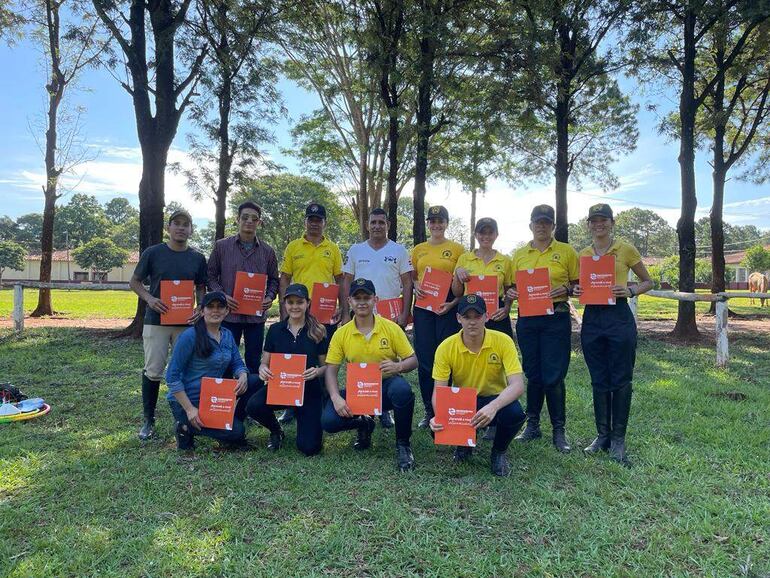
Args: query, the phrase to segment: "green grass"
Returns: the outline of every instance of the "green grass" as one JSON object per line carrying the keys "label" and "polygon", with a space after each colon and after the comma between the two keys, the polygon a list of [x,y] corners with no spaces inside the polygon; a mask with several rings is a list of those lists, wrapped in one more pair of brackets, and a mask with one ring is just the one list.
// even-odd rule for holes
{"label": "green grass", "polygon": [[[200,440],[194,457],[179,456],[173,447],[169,407],[160,402],[160,439],[142,446],[136,438],[140,411],[141,342],[111,339],[104,333],[59,328],[29,330],[23,340],[0,343],[0,376],[49,401],[54,409],[47,417],[0,427],[0,576],[670,576],[770,576],[770,441],[770,389],[770,338],[735,337],[729,371],[714,370],[712,347],[679,347],[641,338],[628,443],[634,467],[628,470],[602,457],[587,458],[577,451],[562,457],[546,440],[512,447],[513,476],[495,480],[488,471],[489,445],[483,446],[470,464],[453,465],[449,448],[435,448],[424,431],[415,431],[413,442],[418,466],[414,473],[400,476],[394,468],[393,433],[377,429],[372,450],[361,454],[351,450],[352,433],[326,437],[323,455],[305,459],[293,448],[294,426],[288,427],[287,446],[276,456],[265,451],[266,431],[251,426],[248,436],[260,449],[249,453],[225,454],[213,451],[209,440]],[[581,355],[575,352],[568,380],[569,436],[576,448],[587,444],[594,434],[588,376]],[[747,396],[739,402],[723,394],[735,391]]]}

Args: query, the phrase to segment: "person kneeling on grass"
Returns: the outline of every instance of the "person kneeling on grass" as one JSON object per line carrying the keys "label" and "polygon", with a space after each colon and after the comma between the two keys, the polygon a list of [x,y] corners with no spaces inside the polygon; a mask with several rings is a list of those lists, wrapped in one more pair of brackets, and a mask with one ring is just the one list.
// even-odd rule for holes
{"label": "person kneeling on grass", "polygon": [[242,395],[247,392],[249,375],[231,332],[221,324],[229,312],[226,295],[221,292],[210,292],[202,299],[202,316],[193,327],[186,329],[177,339],[166,375],[169,392],[167,396],[172,413],[176,421],[175,432],[178,450],[194,449],[194,435],[203,435],[217,440],[225,445],[245,446],[245,427],[237,409],[231,430],[205,428],[199,419],[198,410],[202,377],[220,378],[228,374],[237,379],[236,396],[240,397],[238,404],[242,405],[248,401]]}
{"label": "person kneeling on grass", "polygon": [[331,433],[357,428],[359,434],[353,448],[360,450],[369,449],[371,442],[371,435],[376,423],[371,416],[354,416],[346,401],[346,390],[339,391],[338,376],[340,364],[345,360],[354,363],[377,363],[382,373],[382,411],[394,411],[398,468],[402,471],[414,469],[414,459],[410,444],[415,397],[408,382],[400,374],[417,368],[417,360],[411,345],[402,329],[395,323],[373,313],[376,301],[375,288],[371,280],[360,278],[352,281],[349,292],[349,304],[354,313],[353,319],[337,330],[332,337],[327,355],[326,385],[330,398],[323,412],[322,423],[324,431]]}
{"label": "person kneeling on grass", "polygon": [[285,434],[273,412],[281,406],[267,405],[267,388],[264,384],[274,376],[269,366],[271,354],[301,354],[306,356],[305,385],[303,405],[294,408],[297,422],[296,448],[308,457],[317,454],[322,450],[321,414],[323,402],[323,383],[325,368],[325,358],[328,347],[326,328],[309,313],[310,301],[307,286],[300,284],[291,284],[284,291],[283,307],[287,314],[287,318],[272,325],[267,332],[259,373],[258,389],[248,402],[247,414],[271,431],[267,448],[272,451],[280,449]]}
{"label": "person kneeling on grass", "polygon": [[[433,372],[434,386],[433,404],[435,409],[435,387],[447,385],[451,376],[455,386],[476,388],[477,392],[477,411],[470,423],[478,429],[496,425],[496,430],[491,453],[491,471],[498,476],[509,476],[510,468],[506,455],[507,448],[525,421],[525,415],[518,400],[524,391],[521,367],[513,340],[505,333],[484,328],[488,318],[484,300],[477,295],[469,294],[461,298],[457,307],[457,319],[462,327],[461,331],[443,341],[436,350]],[[454,457],[456,462],[466,461],[472,455],[472,447],[456,447]],[[443,426],[433,417],[430,422],[431,431],[436,432],[443,430]]]}

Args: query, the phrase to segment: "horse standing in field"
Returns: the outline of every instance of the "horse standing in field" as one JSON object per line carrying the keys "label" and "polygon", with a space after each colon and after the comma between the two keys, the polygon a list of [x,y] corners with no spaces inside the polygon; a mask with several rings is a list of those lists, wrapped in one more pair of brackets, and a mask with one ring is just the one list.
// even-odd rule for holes
{"label": "horse standing in field", "polygon": [[[758,272],[754,272],[749,275],[748,281],[749,283],[749,293],[767,293],[770,285],[770,282],[765,274]],[[765,298],[760,298],[761,307],[765,306]],[[754,298],[751,298],[749,303],[754,304]]]}

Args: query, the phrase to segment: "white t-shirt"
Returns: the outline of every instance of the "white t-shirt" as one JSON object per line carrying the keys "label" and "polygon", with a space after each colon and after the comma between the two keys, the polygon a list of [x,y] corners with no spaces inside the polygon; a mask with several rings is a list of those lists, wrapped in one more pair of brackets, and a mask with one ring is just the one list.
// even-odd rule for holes
{"label": "white t-shirt", "polygon": [[343,267],[343,272],[350,274],[355,278],[363,278],[371,280],[374,284],[377,296],[381,299],[390,299],[399,297],[402,292],[400,275],[411,272],[413,268],[409,254],[403,246],[389,239],[386,244],[378,250],[373,249],[367,241],[352,245],[348,251],[346,261]]}

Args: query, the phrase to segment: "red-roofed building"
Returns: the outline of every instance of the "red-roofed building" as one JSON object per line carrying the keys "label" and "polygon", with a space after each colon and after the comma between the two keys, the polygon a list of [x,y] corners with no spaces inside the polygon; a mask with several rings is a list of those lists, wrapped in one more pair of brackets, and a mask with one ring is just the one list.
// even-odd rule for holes
{"label": "red-roofed building", "polygon": [[[725,254],[725,260],[726,268],[734,271],[735,275],[735,283],[729,283],[730,289],[748,289],[748,276],[754,271],[749,271],[747,267],[740,265],[746,256],[746,250],[730,252]],[[764,249],[770,251],[770,244],[764,246]],[[763,272],[766,274],[769,272]]]}
{"label": "red-roofed building", "polygon": [[[51,281],[76,283],[89,282],[128,283],[139,259],[139,251],[131,252],[128,260],[122,268],[115,268],[106,273],[95,273],[85,270],[77,264],[71,255],[72,251],[61,250],[53,252],[52,259]],[[39,281],[41,254],[29,254],[26,259],[24,271],[7,269],[3,274],[3,283],[22,280],[27,281]]]}

